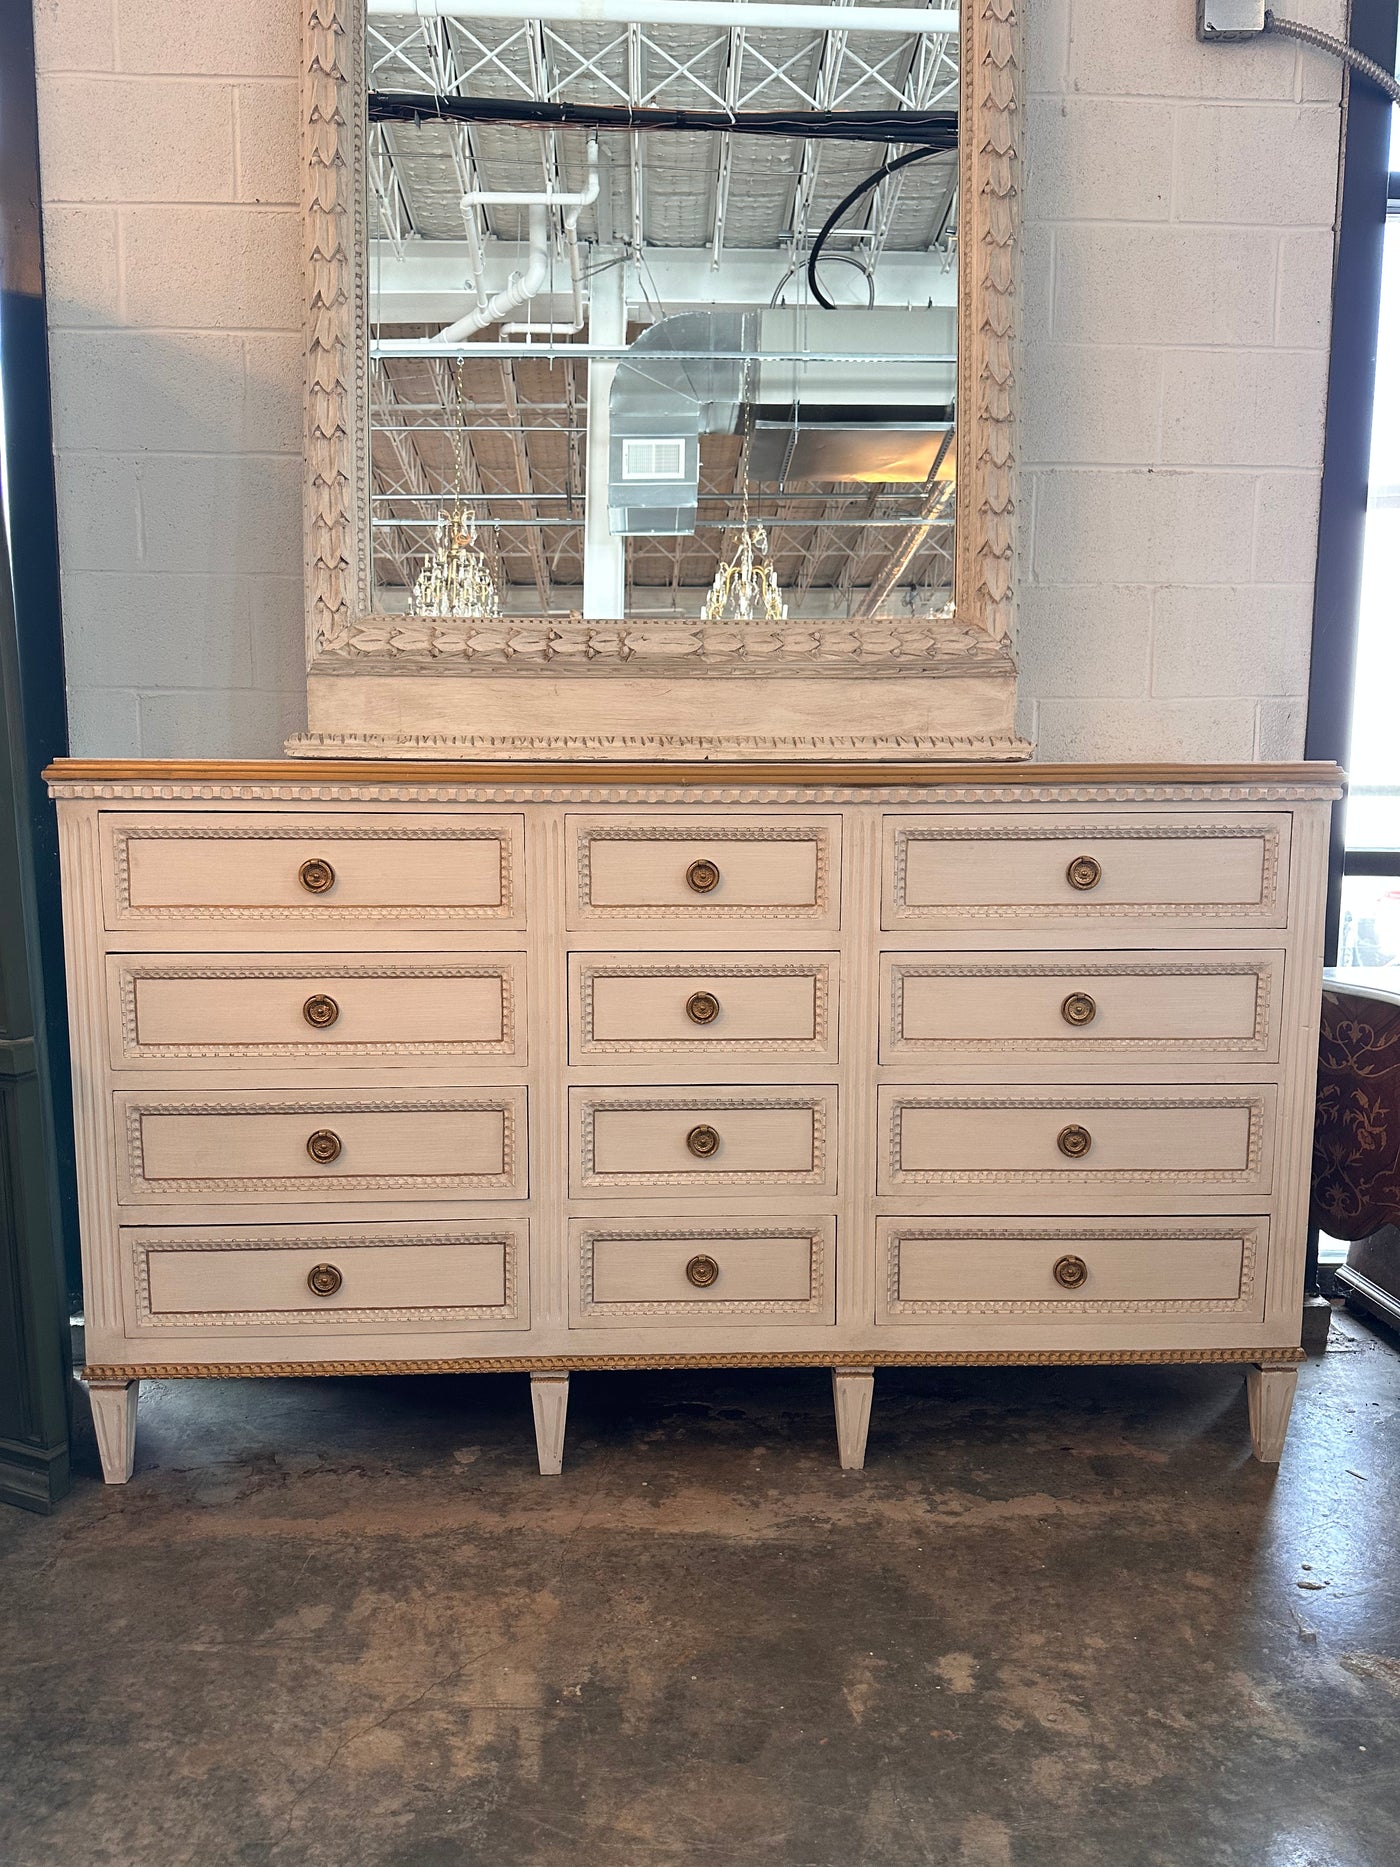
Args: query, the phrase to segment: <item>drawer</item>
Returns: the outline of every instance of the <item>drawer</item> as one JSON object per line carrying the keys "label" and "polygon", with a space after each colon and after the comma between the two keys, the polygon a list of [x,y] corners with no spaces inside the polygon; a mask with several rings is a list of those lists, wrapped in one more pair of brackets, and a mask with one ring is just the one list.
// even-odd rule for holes
{"label": "drawer", "polygon": [[836,1089],[827,1086],[780,1091],[718,1090],[701,1095],[668,1089],[636,1091],[575,1088],[570,1092],[572,1143],[571,1182],[575,1195],[604,1190],[683,1186],[696,1193],[743,1184],[754,1188],[804,1186],[835,1192]]}
{"label": "drawer", "polygon": [[330,1329],[407,1323],[519,1329],[528,1325],[528,1234],[524,1218],[507,1222],[325,1226],[123,1227],[120,1233],[128,1320],[134,1333],[186,1329]]}
{"label": "drawer", "polygon": [[1120,957],[1091,952],[1005,958],[976,954],[886,954],[882,961],[881,1061],[894,1062],[922,1057],[1054,1053],[1131,1056],[1168,1061],[1202,1058],[1278,1059],[1283,965],[1282,953],[1168,951]]}
{"label": "drawer", "polygon": [[966,925],[1140,920],[1146,925],[1284,926],[1287,921],[1289,814],[1261,814],[1136,812],[1105,814],[1071,811],[1049,815],[891,815],[885,819],[882,925],[889,927],[951,928]]}
{"label": "drawer", "polygon": [[407,1057],[448,1060],[481,1057],[522,1064],[525,1059],[524,954],[310,956],[288,959],[237,956],[115,955],[107,959],[112,1067],[155,1067],[193,1063],[254,1067],[267,1060],[364,1059]]}
{"label": "drawer", "polygon": [[815,954],[802,956],[685,954],[623,956],[570,955],[571,1055],[576,1060],[617,1053],[787,1055],[835,1059],[837,955]]}
{"label": "drawer", "polygon": [[648,813],[643,816],[568,819],[568,839],[572,877],[570,925],[580,925],[624,919],[712,921],[738,917],[746,922],[793,921],[832,928],[839,924],[840,818],[834,817],[737,816],[725,810],[709,814]]}
{"label": "drawer", "polygon": [[974,1314],[1017,1316],[1070,1322],[1083,1315],[1138,1317],[1181,1312],[1262,1320],[1268,1227],[1265,1216],[1211,1220],[1134,1218],[1124,1221],[1034,1220],[990,1228],[975,1221],[883,1218],[876,1222],[880,1296],[877,1321],[885,1323]]}
{"label": "drawer", "polygon": [[350,1193],[392,1192],[396,1195],[524,1197],[526,1187],[524,1087],[463,1095],[387,1095],[381,1092],[323,1094],[230,1091],[203,1095],[118,1091],[115,1096],[119,1192],[121,1201],[265,1200],[279,1193],[322,1202],[340,1200]]}
{"label": "drawer", "polygon": [[331,810],[292,815],[277,813],[104,813],[100,819],[106,924],[113,929],[184,923],[265,921],[325,926],[466,927],[488,924],[517,927],[523,894],[523,817],[372,815]]}
{"label": "drawer", "polygon": [[571,1299],[572,1326],[606,1326],[611,1322],[664,1324],[669,1318],[711,1324],[754,1317],[764,1322],[834,1320],[834,1219],[822,1218],[807,1222],[694,1224],[678,1218],[672,1221],[571,1220],[570,1235],[576,1271]]}
{"label": "drawer", "polygon": [[1105,1188],[1159,1189],[1176,1197],[1188,1186],[1204,1194],[1231,1191],[1267,1194],[1271,1186],[1276,1090],[1265,1085],[1205,1090],[1165,1087],[1147,1089],[1050,1087],[1039,1093],[977,1092],[964,1089],[908,1089],[885,1084],[878,1093],[882,1145],[880,1191],[932,1185],[1005,1186],[1009,1197],[1022,1199],[1025,1182],[1061,1182],[1068,1197],[1081,1202]]}

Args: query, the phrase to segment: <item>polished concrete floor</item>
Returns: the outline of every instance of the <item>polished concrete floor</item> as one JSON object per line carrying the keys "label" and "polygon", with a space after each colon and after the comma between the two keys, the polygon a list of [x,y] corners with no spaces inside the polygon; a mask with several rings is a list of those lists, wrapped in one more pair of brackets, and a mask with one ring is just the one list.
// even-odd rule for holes
{"label": "polished concrete floor", "polygon": [[1277,1477],[1249,1461],[1242,1380],[1227,1368],[882,1373],[865,1474],[838,1472],[825,1376],[805,1372],[575,1377],[565,1476],[535,1477],[523,1378],[159,1385],[144,1393],[136,1475],[125,1490],[100,1487],[90,1453],[70,1501],[49,1520],[0,1511],[0,1863],[36,1867],[810,1867],[1393,1867],[1400,1859],[1400,1359],[1392,1340],[1343,1319],[1326,1358],[1304,1369],[1290,1444]]}

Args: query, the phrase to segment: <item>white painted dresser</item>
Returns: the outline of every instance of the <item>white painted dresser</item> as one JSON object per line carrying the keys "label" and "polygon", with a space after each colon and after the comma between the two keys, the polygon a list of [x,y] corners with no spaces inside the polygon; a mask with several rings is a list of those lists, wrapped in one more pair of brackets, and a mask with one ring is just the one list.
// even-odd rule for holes
{"label": "white painted dresser", "polygon": [[842,1464],[862,1464],[875,1368],[898,1363],[1219,1361],[1246,1367],[1255,1453],[1279,1458],[1299,1357],[1300,1314],[1331,767],[495,766],[301,761],[273,764],[62,762],[49,771],[62,837],[86,1290],[87,1373],[108,1480],[130,1475],[140,1378],[491,1369],[530,1373],[541,1471],[559,1471],[571,1368],[800,1363],[832,1368]]}

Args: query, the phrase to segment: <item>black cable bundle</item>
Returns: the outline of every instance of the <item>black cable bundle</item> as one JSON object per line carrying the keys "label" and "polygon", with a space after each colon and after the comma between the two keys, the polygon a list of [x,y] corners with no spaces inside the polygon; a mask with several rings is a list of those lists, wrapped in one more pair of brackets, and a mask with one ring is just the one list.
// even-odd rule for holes
{"label": "black cable bundle", "polygon": [[789,111],[731,113],[723,110],[654,109],[438,95],[425,92],[371,92],[367,101],[370,122],[424,123],[438,121],[621,132],[683,131],[757,136],[915,144],[928,153],[951,151],[957,147],[958,119],[956,111],[864,112]]}

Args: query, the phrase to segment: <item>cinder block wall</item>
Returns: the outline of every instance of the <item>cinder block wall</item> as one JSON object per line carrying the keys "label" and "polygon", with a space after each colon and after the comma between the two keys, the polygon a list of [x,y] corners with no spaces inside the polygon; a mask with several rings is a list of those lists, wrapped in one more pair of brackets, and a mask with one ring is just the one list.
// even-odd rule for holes
{"label": "cinder block wall", "polygon": [[[1204,49],[1193,40],[1194,0],[1024,0],[1030,97],[1026,130],[1021,653],[1025,722],[1044,758],[1275,758],[1301,753],[1326,376],[1339,128],[1338,68],[1283,41]],[[300,0],[36,0],[48,283],[73,750],[88,754],[268,756],[300,722],[303,695],[300,551],[301,275],[298,189]],[[1346,0],[1307,0],[1306,18],[1339,31]]]}

